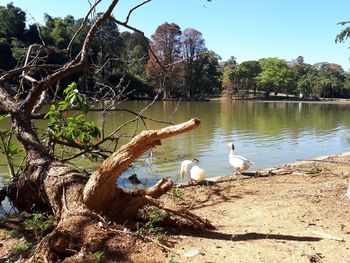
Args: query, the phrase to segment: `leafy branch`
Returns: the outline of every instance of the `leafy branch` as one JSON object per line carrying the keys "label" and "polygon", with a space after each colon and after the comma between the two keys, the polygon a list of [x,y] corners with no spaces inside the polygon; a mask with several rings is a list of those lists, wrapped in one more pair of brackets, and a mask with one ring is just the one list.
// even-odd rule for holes
{"label": "leafy branch", "polygon": [[[85,95],[78,93],[77,84],[73,81],[64,91],[65,98],[61,101],[59,101],[57,105],[52,104],[49,109],[44,118],[49,120],[47,132],[49,136],[52,148],[54,148],[55,143],[52,142],[62,141],[70,144],[76,144],[84,148],[88,148],[92,145],[91,140],[101,137],[101,131],[93,121],[89,122],[86,118],[86,114],[89,110],[89,106],[87,98]],[[76,108],[83,112],[79,114],[70,116],[72,108]]]}
{"label": "leafy branch", "polygon": [[[14,177],[18,175],[19,169],[16,173],[15,171],[14,164],[13,160],[15,156],[19,154],[21,151],[12,141],[12,139],[13,131],[5,129],[0,129],[0,153],[4,155],[5,156],[9,172],[11,177]],[[4,120],[4,119],[9,116],[5,115],[0,115],[0,121]]]}

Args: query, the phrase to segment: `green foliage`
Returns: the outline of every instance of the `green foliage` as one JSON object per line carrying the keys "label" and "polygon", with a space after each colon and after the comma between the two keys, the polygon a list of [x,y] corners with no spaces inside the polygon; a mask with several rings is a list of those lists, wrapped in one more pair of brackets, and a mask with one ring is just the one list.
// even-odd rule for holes
{"label": "green foliage", "polygon": [[171,255],[169,260],[168,263],[176,263],[175,258],[174,260],[174,255]]}
{"label": "green foliage", "polygon": [[[257,83],[256,78],[261,71],[260,63],[257,61],[245,61],[235,67],[233,71],[230,73],[229,78],[230,82],[231,82],[233,94],[237,94],[246,98],[249,94],[252,90],[255,94],[257,90]],[[225,70],[224,73],[225,75]]]}
{"label": "green foliage", "polygon": [[323,169],[316,163],[312,163],[311,172],[313,174],[317,174],[323,171]]}
{"label": "green foliage", "polygon": [[95,262],[103,262],[105,258],[105,256],[104,251],[98,251],[96,252],[95,252],[90,255],[91,259]]}
{"label": "green foliage", "polygon": [[18,262],[18,260],[21,256],[22,257],[28,256],[32,248],[32,244],[31,244],[27,242],[23,242],[19,241],[21,242],[16,243],[10,255],[4,262],[7,263],[11,263]]}
{"label": "green foliage", "polygon": [[142,227],[133,233],[136,237],[142,237],[149,234],[155,234],[158,240],[159,241],[160,241],[164,238],[165,234],[164,228],[157,226],[158,223],[162,221],[170,215],[165,211],[153,206],[148,206],[145,208],[145,212],[148,218],[148,222]]}
{"label": "green foliage", "polygon": [[42,238],[53,228],[54,224],[54,216],[46,213],[40,213],[40,212],[29,214],[31,213],[24,212],[20,214],[22,215],[21,216],[25,218],[24,223],[25,229],[33,231],[35,236],[38,242],[41,238]]}
{"label": "green foliage", "polygon": [[[350,36],[350,27],[348,26],[341,30],[341,31],[336,37],[336,42],[345,42]],[[350,23],[350,21],[344,21],[337,24],[344,26],[345,25],[349,25]]]}
{"label": "green foliage", "polygon": [[14,6],[13,3],[9,3],[6,7],[2,6],[0,6],[0,37],[12,38],[16,38],[21,39],[23,36],[25,28],[26,14],[19,8]]}
{"label": "green foliage", "polygon": [[19,232],[15,229],[11,229],[13,230],[10,230],[6,233],[11,237],[18,237],[19,236]]}
{"label": "green foliage", "polygon": [[259,60],[259,62],[261,67],[261,71],[256,78],[258,85],[265,91],[267,96],[271,91],[276,93],[280,92],[284,92],[288,94],[293,83],[293,73],[291,69],[288,65],[286,61],[278,58],[264,58]]}
{"label": "green foliage", "polygon": [[30,243],[26,242],[19,242],[19,244],[18,242],[14,248],[14,253],[17,255],[26,255],[24,254],[28,253],[32,246]]}
{"label": "green foliage", "polygon": [[15,263],[17,260],[18,256],[14,255],[12,255],[8,257],[4,262],[5,263]]}
{"label": "green foliage", "polygon": [[[63,100],[58,102],[58,105],[51,105],[49,110],[45,116],[45,118],[50,120],[48,127],[48,132],[53,138],[71,143],[76,143],[84,147],[90,147],[92,138],[98,138],[101,134],[99,129],[95,123],[86,120],[86,114],[89,109],[87,98],[85,95],[78,93],[77,84],[73,82],[64,91],[65,96]],[[69,110],[76,107],[84,113],[71,116],[69,116]]]}
{"label": "green foliage", "polygon": [[124,44],[124,46],[121,52],[121,56],[123,59],[124,65],[124,69],[126,73],[135,77],[141,78],[145,78],[145,73],[144,69],[147,62],[149,58],[148,53],[148,47],[142,35],[136,32],[131,33],[126,31],[119,34]]}
{"label": "green foliage", "polygon": [[[12,141],[13,137],[12,138],[13,132],[10,130],[4,129],[0,129],[0,153],[4,155],[6,159],[9,172],[11,177],[14,177],[19,175],[19,171],[15,172],[14,163],[13,158],[18,155],[21,151]],[[4,119],[9,116],[5,115],[0,115],[0,121],[4,120]]]}
{"label": "green foliage", "polygon": [[177,202],[184,200],[184,193],[181,191],[182,190],[176,187],[174,187],[170,189],[167,193],[167,195],[172,201]]}

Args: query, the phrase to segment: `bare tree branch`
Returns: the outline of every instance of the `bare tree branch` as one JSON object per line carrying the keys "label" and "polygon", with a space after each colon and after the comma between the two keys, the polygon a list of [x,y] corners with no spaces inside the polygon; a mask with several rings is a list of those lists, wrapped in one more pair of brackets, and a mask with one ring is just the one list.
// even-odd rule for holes
{"label": "bare tree branch", "polygon": [[111,13],[119,1],[120,0],[113,0],[112,2],[105,13],[102,14],[95,22],[88,33],[85,39],[82,49],[80,61],[82,62],[86,62],[88,58],[88,55],[91,44],[95,35],[97,31],[106,20],[111,17]]}
{"label": "bare tree branch", "polygon": [[66,77],[79,72],[83,71],[83,70],[88,68],[88,65],[84,63],[79,63],[75,65],[69,65],[71,66],[61,68],[60,70],[48,76],[42,80],[37,82],[39,83],[33,87],[21,106],[24,110],[26,117],[30,118],[30,116],[34,107],[39,99],[43,91],[47,90],[50,86],[55,84],[58,81],[65,78]]}
{"label": "bare tree branch", "polygon": [[95,22],[87,34],[83,45],[82,50],[80,57],[80,61],[78,63],[79,53],[74,60],[64,66],[56,72],[46,77],[38,83],[40,84],[33,87],[26,99],[22,105],[22,107],[27,115],[26,117],[30,118],[30,115],[34,106],[39,99],[42,92],[47,89],[52,85],[53,85],[59,80],[63,79],[68,76],[88,69],[88,56],[91,44],[97,31],[104,22],[111,16],[111,12],[119,1],[120,0],[114,0],[109,6],[106,12],[101,15]]}
{"label": "bare tree branch", "polygon": [[143,2],[136,6],[130,10],[129,11],[129,12],[124,23],[127,24],[128,24],[130,16],[132,13],[133,12],[138,8],[142,6],[151,1],[152,0],[147,0]]}
{"label": "bare tree branch", "polygon": [[144,32],[136,28],[131,26],[124,22],[122,22],[118,20],[113,17],[111,17],[111,21],[112,20],[119,25],[120,25],[133,31],[138,33],[142,36],[144,41],[152,55],[156,61],[165,73],[167,70],[162,64],[159,60],[150,46],[148,40],[144,34]]}
{"label": "bare tree branch", "polygon": [[[86,149],[80,144],[72,142],[67,142],[56,139],[51,139],[51,143],[52,141],[53,143],[69,147],[74,148],[81,150],[82,150]],[[85,153],[90,153],[90,152],[94,154],[98,155],[104,159],[106,159],[110,156],[109,155],[102,153],[105,152],[110,154],[112,153],[111,151],[107,151],[103,150],[97,146],[96,145],[93,149]]]}
{"label": "bare tree branch", "polygon": [[73,44],[75,40],[75,39],[82,29],[86,23],[88,19],[88,18],[93,11],[96,7],[102,0],[96,0],[95,2],[90,8],[87,14],[84,19],[79,28],[75,33],[71,39],[67,47],[68,52],[70,59],[71,57],[71,49]]}
{"label": "bare tree branch", "polygon": [[48,68],[53,69],[62,67],[62,65],[54,64],[46,64],[42,65],[29,65],[13,69],[8,71],[0,77],[0,82],[10,78],[13,76],[17,74],[21,74],[24,71],[26,71],[37,68],[39,69],[43,69]]}

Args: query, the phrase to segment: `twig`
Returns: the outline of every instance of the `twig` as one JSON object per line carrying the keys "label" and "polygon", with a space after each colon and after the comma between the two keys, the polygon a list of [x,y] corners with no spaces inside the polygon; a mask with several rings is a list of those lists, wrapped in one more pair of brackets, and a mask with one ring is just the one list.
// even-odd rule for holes
{"label": "twig", "polygon": [[152,0],[147,0],[143,2],[131,9],[130,9],[128,14],[124,23],[127,24],[128,24],[131,13],[133,12],[138,8],[147,3],[151,1]]}
{"label": "twig", "polygon": [[82,22],[80,26],[71,39],[67,47],[68,52],[70,59],[71,57],[71,50],[73,43],[75,39],[86,23],[88,19],[88,18],[95,8],[102,0],[96,0],[95,2],[90,8],[87,14]]}
{"label": "twig", "polygon": [[[175,252],[175,250],[167,246],[152,238],[145,235],[141,237],[148,240],[152,242],[164,249],[170,252],[174,253],[174,254],[179,256],[179,253]],[[122,233],[131,235],[134,233],[128,230],[120,230],[108,228],[107,230],[111,232],[118,233]]]}

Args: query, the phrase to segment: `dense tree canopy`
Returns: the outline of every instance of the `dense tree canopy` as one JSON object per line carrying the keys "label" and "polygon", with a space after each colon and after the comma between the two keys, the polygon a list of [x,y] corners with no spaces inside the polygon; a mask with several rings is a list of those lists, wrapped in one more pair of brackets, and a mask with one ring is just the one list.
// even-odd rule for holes
{"label": "dense tree canopy", "polygon": [[339,65],[332,63],[323,62],[312,65],[304,62],[304,58],[301,56],[289,63],[279,58],[265,58],[258,61],[246,61],[234,66],[225,65],[223,73],[223,89],[225,90],[224,84],[228,85],[228,90],[227,94],[244,97],[261,94],[264,96],[270,96],[270,93],[276,94],[281,93],[288,95],[293,95],[308,99],[314,98],[349,97],[348,79],[345,77],[349,74],[344,72],[343,68]]}
{"label": "dense tree canopy", "polygon": [[[151,97],[156,93],[163,92],[162,98],[187,98],[191,99],[222,95],[232,95],[243,98],[273,93],[282,93],[301,96],[305,98],[320,97],[349,97],[348,74],[337,64],[322,62],[311,65],[305,62],[302,56],[288,62],[279,58],[263,58],[259,60],[244,61],[238,65],[236,57],[232,57],[219,65],[220,57],[207,49],[202,33],[193,28],[186,28],[182,30],[176,23],[164,23],[157,28],[149,40],[140,32],[120,31],[120,27],[112,17],[98,31],[92,45],[92,59],[94,64],[99,66],[100,70],[93,78],[83,73],[72,75],[67,79],[62,79],[58,85],[62,86],[60,94],[65,86],[72,81],[79,83],[80,89],[88,94],[103,93],[104,87],[100,86],[100,80],[107,81],[111,85],[117,86],[121,77],[124,84],[129,84],[125,91],[125,96],[130,98]],[[9,70],[26,61],[25,49],[34,44],[32,54],[36,49],[35,44],[43,44],[47,47],[41,51],[42,60],[53,64],[60,65],[69,57],[73,57],[77,55],[83,45],[84,35],[95,21],[88,19],[83,23],[84,18],[77,19],[70,15],[63,18],[44,15],[44,25],[30,24],[26,27],[26,13],[11,3],[5,6],[0,6],[0,70]],[[346,27],[336,36],[336,41],[341,42],[346,41],[349,36],[348,22],[341,22]],[[71,39],[82,23],[83,26],[73,40]]]}
{"label": "dense tree canopy", "polygon": [[292,71],[288,65],[286,61],[276,58],[264,58],[259,61],[260,67],[261,65],[261,70],[260,74],[256,77],[258,85],[262,88],[261,89],[267,93],[273,92],[276,94],[281,90],[286,92],[288,94],[292,86],[292,82],[293,80],[292,75]]}
{"label": "dense tree canopy", "polygon": [[20,8],[16,7],[11,3],[9,3],[6,7],[2,6],[0,6],[0,37],[5,38],[11,39],[12,38],[16,38],[20,40],[24,40],[23,39],[25,28],[26,14]]}

